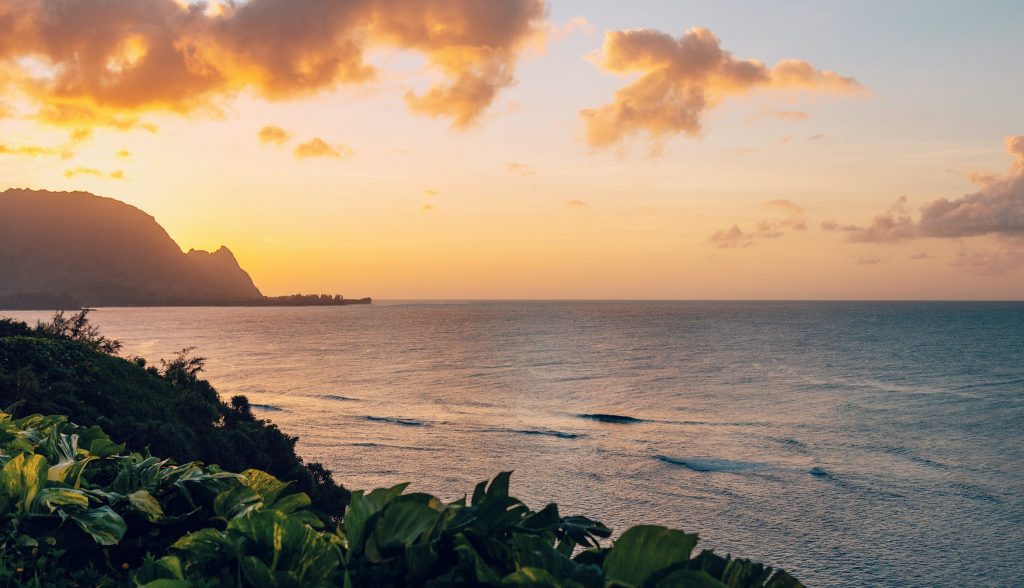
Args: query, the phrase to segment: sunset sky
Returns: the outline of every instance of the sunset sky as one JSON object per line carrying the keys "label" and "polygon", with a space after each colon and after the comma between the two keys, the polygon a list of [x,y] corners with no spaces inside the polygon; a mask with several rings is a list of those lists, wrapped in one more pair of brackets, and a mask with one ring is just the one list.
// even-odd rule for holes
{"label": "sunset sky", "polygon": [[228,246],[264,293],[327,292],[379,298],[862,299],[1024,299],[1024,3],[1017,1],[739,2],[507,0],[257,0],[202,4],[171,0],[0,0],[0,187],[87,191],[125,201],[153,215],[183,249]]}

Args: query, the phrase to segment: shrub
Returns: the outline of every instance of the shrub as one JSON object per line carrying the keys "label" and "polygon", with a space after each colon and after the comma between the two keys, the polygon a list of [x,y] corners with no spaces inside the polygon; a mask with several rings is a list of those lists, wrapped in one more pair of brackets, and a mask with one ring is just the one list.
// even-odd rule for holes
{"label": "shrub", "polygon": [[19,420],[0,412],[0,581],[16,586],[142,586],[153,588],[230,585],[247,587],[350,586],[562,586],[600,588],[607,586],[788,588],[801,586],[791,575],[747,561],[722,558],[708,551],[691,557],[698,536],[657,526],[632,527],[608,547],[600,545],[612,532],[602,524],[580,516],[563,517],[553,503],[536,512],[509,495],[510,471],[477,486],[471,497],[447,504],[428,494],[405,492],[407,484],[353,494],[342,523],[332,528],[308,509],[311,498],[265,472],[252,469],[235,474],[196,462],[181,465],[149,455],[126,452],[99,428],[74,425],[62,416],[33,415]]}
{"label": "shrub", "polygon": [[287,435],[269,420],[256,419],[243,396],[228,404],[222,402],[213,386],[198,377],[203,361],[186,350],[160,368],[146,366],[144,361],[120,358],[113,354],[118,346],[98,333],[81,313],[68,320],[59,312],[52,324],[44,324],[32,330],[22,322],[0,321],[0,409],[10,406],[15,417],[30,414],[65,414],[72,421],[88,426],[97,425],[124,442],[130,451],[150,451],[183,463],[198,460],[233,471],[258,468],[295,483],[296,488],[311,495],[314,510],[325,518],[341,519],[349,492],[334,481],[327,469],[318,464],[306,464],[295,452],[296,437]]}

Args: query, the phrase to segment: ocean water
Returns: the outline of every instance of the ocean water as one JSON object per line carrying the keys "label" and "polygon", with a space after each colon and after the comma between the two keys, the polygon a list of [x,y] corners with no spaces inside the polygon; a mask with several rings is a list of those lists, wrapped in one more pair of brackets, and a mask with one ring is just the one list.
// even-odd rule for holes
{"label": "ocean water", "polygon": [[[155,361],[189,345],[208,360],[205,374],[224,396],[247,394],[259,413],[300,438],[299,453],[328,466],[351,489],[413,482],[413,488],[453,499],[501,470],[514,469],[512,492],[536,508],[557,500],[565,514],[587,514],[620,531],[629,524],[658,523],[700,533],[702,546],[784,567],[812,586],[1024,586],[1024,303],[475,302],[471,303],[383,303],[368,307],[99,309],[92,317],[105,334],[124,340],[124,353]],[[594,413],[630,417],[613,422],[580,416]],[[2,313],[33,321],[44,313]]]}

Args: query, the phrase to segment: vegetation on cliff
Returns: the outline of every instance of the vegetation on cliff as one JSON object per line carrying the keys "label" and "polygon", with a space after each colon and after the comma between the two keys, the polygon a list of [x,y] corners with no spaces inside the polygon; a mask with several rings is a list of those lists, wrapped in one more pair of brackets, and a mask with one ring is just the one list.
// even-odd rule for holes
{"label": "vegetation on cliff", "polygon": [[314,510],[328,518],[341,517],[349,494],[334,482],[329,471],[317,463],[306,464],[294,451],[297,438],[286,435],[273,423],[254,417],[246,397],[238,395],[225,404],[210,384],[199,377],[203,361],[186,350],[159,366],[148,366],[142,358],[123,359],[114,355],[120,345],[100,335],[87,319],[87,310],[68,317],[58,312],[53,322],[31,328],[20,322],[0,319],[0,408],[9,406],[16,415],[60,414],[81,425],[98,425],[133,451],[146,451],[184,463],[196,460],[215,464],[234,472],[256,467],[295,484],[296,488],[312,496]]}
{"label": "vegetation on cliff", "polygon": [[14,404],[0,414],[0,584],[15,586],[144,586],[151,588],[223,586],[510,586],[795,587],[801,584],[784,572],[705,551],[693,556],[698,536],[657,526],[635,526],[610,543],[611,529],[583,516],[563,516],[554,503],[534,511],[509,494],[510,472],[478,485],[469,496],[448,504],[428,494],[406,492],[406,485],[351,494],[335,485],[324,468],[304,465],[294,453],[294,439],[252,416],[244,397],[223,405],[210,385],[197,377],[203,361],[185,352],[158,368],[114,356],[119,345],[97,333],[83,313],[32,328],[22,323],[0,320],[0,400]]}

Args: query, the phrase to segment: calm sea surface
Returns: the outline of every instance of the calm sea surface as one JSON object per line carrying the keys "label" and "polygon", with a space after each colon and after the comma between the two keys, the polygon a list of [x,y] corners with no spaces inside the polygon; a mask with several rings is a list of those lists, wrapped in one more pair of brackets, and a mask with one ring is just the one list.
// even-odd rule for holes
{"label": "calm sea surface", "polygon": [[[100,309],[92,316],[105,334],[125,341],[125,353],[158,361],[189,345],[208,358],[206,376],[224,396],[246,394],[264,416],[300,438],[300,454],[323,463],[349,488],[370,488],[411,480],[414,488],[452,499],[501,470],[514,469],[513,492],[535,508],[556,500],[567,514],[588,514],[621,531],[628,524],[657,523],[699,532],[704,546],[785,567],[812,586],[1024,586],[1024,303],[832,303],[476,302],[472,303],[383,303],[369,307]],[[580,417],[593,412],[633,417],[637,422],[609,423]],[[43,313],[3,313],[32,321]]]}

